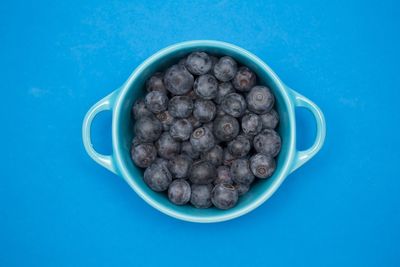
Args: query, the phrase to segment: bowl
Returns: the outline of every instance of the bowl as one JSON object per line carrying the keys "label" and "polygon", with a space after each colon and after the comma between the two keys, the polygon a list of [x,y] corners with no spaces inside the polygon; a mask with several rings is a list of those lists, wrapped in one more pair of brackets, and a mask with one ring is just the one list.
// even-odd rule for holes
{"label": "bowl", "polygon": [[[258,207],[273,195],[288,175],[312,158],[321,148],[324,142],[326,130],[325,120],[322,112],[312,101],[291,89],[283,83],[267,64],[256,56],[242,48],[225,42],[205,40],[178,43],[161,50],[147,59],[135,69],[125,83],[118,89],[112,92],[91,107],[84,118],[82,130],[83,144],[90,157],[99,164],[114,173],[122,177],[137,194],[146,202],[156,209],[172,217],[186,221],[204,223],[220,222],[236,218],[249,212]],[[144,86],[145,82],[153,73],[163,70],[169,66],[178,62],[178,60],[193,51],[203,51],[217,55],[229,55],[240,63],[249,67],[256,73],[259,79],[258,83],[269,87],[274,93],[276,100],[275,107],[280,117],[280,122],[277,129],[282,139],[281,151],[277,159],[277,166],[273,176],[265,180],[258,180],[252,187],[249,192],[240,198],[236,206],[228,210],[220,210],[215,208],[203,209],[197,209],[189,205],[181,206],[175,205],[168,200],[166,194],[158,193],[151,190],[143,181],[143,170],[134,165],[130,156],[131,141],[133,137],[132,127],[134,122],[131,113],[131,107],[135,100],[144,96],[145,92]],[[112,112],[112,155],[102,155],[95,150],[91,142],[91,124],[96,115],[103,111]],[[296,150],[296,129],[295,110],[296,106],[310,110],[316,122],[316,130],[315,141],[309,149],[302,151]]]}

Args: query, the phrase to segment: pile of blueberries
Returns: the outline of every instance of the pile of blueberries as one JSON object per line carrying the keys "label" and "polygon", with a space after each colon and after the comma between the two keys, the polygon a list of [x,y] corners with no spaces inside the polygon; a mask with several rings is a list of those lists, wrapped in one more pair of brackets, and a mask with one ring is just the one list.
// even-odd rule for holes
{"label": "pile of blueberries", "polygon": [[153,190],[157,192],[167,191],[168,199],[176,205],[184,205],[190,203],[197,208],[208,208],[213,205],[220,209],[229,209],[236,205],[239,196],[247,193],[255,179],[266,179],[274,173],[276,166],[275,158],[281,150],[281,138],[275,130],[279,121],[278,113],[274,109],[275,97],[267,86],[256,85],[257,79],[256,74],[246,66],[240,66],[232,57],[226,56],[218,58],[201,51],[190,54],[162,73],[156,73],[147,80],[146,85],[147,93],[144,99],[137,100],[131,109],[135,120],[131,152],[132,161],[139,167],[144,168],[144,182]]}

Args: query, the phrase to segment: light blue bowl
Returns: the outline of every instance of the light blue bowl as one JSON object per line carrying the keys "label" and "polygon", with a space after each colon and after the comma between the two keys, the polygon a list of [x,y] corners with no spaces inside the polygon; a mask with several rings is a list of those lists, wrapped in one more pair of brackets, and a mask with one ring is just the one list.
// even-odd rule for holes
{"label": "light blue bowl", "polygon": [[[119,88],[95,104],[87,113],[84,119],[82,132],[84,145],[89,156],[99,164],[123,178],[139,196],[152,206],[162,212],[173,217],[186,221],[206,223],[217,222],[229,220],[245,214],[256,208],[268,199],[278,188],[287,176],[313,157],[320,149],[324,143],[326,128],[324,117],[320,109],[310,100],[287,87],[265,63],[253,54],[239,47],[227,43],[216,41],[201,40],[179,43],[168,47],[153,55],[136,68],[127,81]],[[261,84],[269,86],[272,90],[276,98],[276,107],[280,117],[280,122],[278,130],[282,138],[282,148],[277,160],[277,167],[273,176],[266,180],[260,180],[256,182],[248,193],[243,196],[234,208],[227,210],[219,210],[214,208],[206,209],[197,209],[190,206],[177,206],[168,201],[165,194],[157,193],[148,188],[142,178],[144,172],[133,164],[130,157],[130,149],[132,137],[132,129],[131,106],[136,99],[144,94],[143,86],[147,78],[156,71],[160,71],[175,63],[182,57],[193,51],[206,51],[213,54],[231,56],[241,63],[251,68],[258,76]],[[90,129],[93,119],[98,113],[106,110],[112,112],[112,145],[113,151],[112,155],[103,155],[96,152],[91,143]],[[295,107],[303,107],[311,111],[316,121],[317,129],[315,143],[308,149],[302,152],[296,149]]]}

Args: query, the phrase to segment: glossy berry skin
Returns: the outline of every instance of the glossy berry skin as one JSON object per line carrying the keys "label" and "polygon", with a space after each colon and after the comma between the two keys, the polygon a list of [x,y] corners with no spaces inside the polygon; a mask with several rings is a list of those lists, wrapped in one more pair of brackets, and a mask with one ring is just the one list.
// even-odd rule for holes
{"label": "glossy berry skin", "polygon": [[216,97],[218,89],[218,83],[215,77],[209,74],[199,76],[194,83],[193,88],[197,96],[203,99],[210,100]]}
{"label": "glossy berry skin", "polygon": [[226,166],[231,166],[233,161],[237,158],[233,156],[228,149],[229,148],[224,148],[223,160],[223,164]]}
{"label": "glossy berry skin", "polygon": [[249,140],[245,137],[242,135],[238,135],[236,138],[228,143],[227,147],[232,156],[236,158],[240,158],[246,156],[249,152],[251,148],[251,144]]}
{"label": "glossy berry skin", "polygon": [[239,196],[241,196],[245,194],[249,191],[250,187],[250,185],[248,184],[243,184],[237,183],[233,186],[235,187],[237,191]]}
{"label": "glossy berry skin", "polygon": [[132,145],[131,152],[131,157],[134,162],[138,167],[145,168],[149,166],[153,163],[156,158],[157,154],[157,150],[156,149],[152,143],[142,143],[144,144]]}
{"label": "glossy berry skin", "polygon": [[194,149],[192,145],[189,141],[182,142],[181,153],[186,155],[190,157],[192,159],[198,159],[200,156],[200,152]]}
{"label": "glossy berry skin", "polygon": [[227,95],[222,99],[221,106],[223,110],[223,111],[232,116],[237,118],[243,116],[246,110],[247,106],[247,104],[243,96],[237,93],[232,93]]}
{"label": "glossy berry skin", "polygon": [[152,91],[147,94],[145,98],[145,102],[146,106],[147,109],[155,114],[161,113],[162,112],[166,110],[168,106],[168,98],[166,94],[162,92],[156,91]]}
{"label": "glossy berry skin", "polygon": [[247,95],[246,98],[247,103],[248,107],[249,110],[257,114],[264,114],[270,111],[272,108],[275,102],[275,100],[274,96],[268,87],[264,86],[254,86]]}
{"label": "glossy berry skin", "polygon": [[211,184],[204,185],[194,184],[191,187],[191,195],[190,202],[194,207],[204,209],[204,208],[208,208],[212,206],[211,197],[211,192],[213,188]]}
{"label": "glossy berry skin", "polygon": [[215,185],[221,183],[229,184],[233,184],[233,183],[230,172],[230,168],[227,166],[219,166],[217,169],[217,177],[214,181],[214,183]]}
{"label": "glossy berry skin", "polygon": [[233,87],[232,83],[228,82],[223,82],[225,83],[220,83],[218,86],[218,91],[216,96],[214,100],[216,104],[221,104],[222,101],[225,96],[231,93],[234,93],[235,91],[234,87]]}
{"label": "glossy berry skin", "polygon": [[197,184],[209,184],[213,182],[216,176],[216,169],[214,165],[211,162],[207,161],[200,160],[193,163],[190,172],[189,178],[192,183]]}
{"label": "glossy berry skin", "polygon": [[182,179],[176,179],[169,185],[168,192],[168,199],[173,203],[177,205],[184,205],[189,202],[191,195],[191,190],[190,186],[188,182]]}
{"label": "glossy berry skin", "polygon": [[245,159],[237,159],[233,161],[231,166],[230,169],[233,181],[236,183],[247,184],[249,184],[253,182],[255,177],[251,171],[250,168],[249,160]]}
{"label": "glossy berry skin", "polygon": [[201,75],[205,74],[211,70],[212,66],[212,61],[208,54],[204,52],[192,52],[186,59],[185,66],[192,74],[197,75]]}
{"label": "glossy berry skin", "polygon": [[216,138],[222,141],[229,141],[235,138],[238,134],[240,129],[238,121],[233,117],[229,115],[223,115],[225,116],[220,116],[215,119],[213,125],[213,132]]}
{"label": "glossy berry skin", "polygon": [[166,88],[166,89],[174,95],[183,95],[189,92],[190,91],[192,87],[194,82],[194,78],[192,74],[182,65],[174,65],[167,69],[165,73],[163,81]]}
{"label": "glossy berry skin", "polygon": [[168,169],[166,168],[162,165],[153,163],[144,171],[144,182],[153,190],[157,192],[161,192],[167,190],[169,186],[172,181],[172,177]]}
{"label": "glossy berry skin", "polygon": [[142,117],[148,116],[152,116],[153,115],[152,112],[147,109],[145,103],[143,99],[140,99],[135,102],[132,108],[132,113],[135,120],[137,120]]}
{"label": "glossy berry skin", "polygon": [[262,129],[262,123],[261,118],[257,115],[253,113],[249,113],[245,115],[242,118],[241,124],[243,132],[248,136],[254,136],[259,133]]}
{"label": "glossy berry skin", "polygon": [[192,159],[188,156],[184,154],[181,154],[174,157],[168,161],[168,168],[171,174],[174,179],[180,178],[184,179],[188,177],[189,173],[192,163]]}
{"label": "glossy berry skin", "polygon": [[159,91],[165,93],[167,93],[167,91],[164,85],[163,80],[163,73],[159,72],[157,72],[149,78],[146,82],[146,90],[149,92],[155,91]]}
{"label": "glossy berry skin", "polygon": [[214,119],[214,118],[216,114],[216,107],[214,103],[212,101],[208,100],[199,99],[195,101],[193,113],[194,116],[199,122],[204,123],[209,122]]}
{"label": "glossy berry skin", "polygon": [[175,140],[170,134],[169,132],[164,132],[156,142],[155,145],[159,156],[166,159],[171,159],[180,153],[181,146],[180,142]]}
{"label": "glossy berry skin", "polygon": [[157,140],[160,136],[162,131],[162,125],[160,121],[153,116],[148,116],[146,117],[142,117],[137,120],[134,126],[134,132],[136,136],[140,141],[145,142],[153,142]]}
{"label": "glossy berry skin", "polygon": [[209,150],[215,146],[215,139],[212,133],[208,128],[204,127],[200,127],[193,131],[193,132],[190,138],[190,141],[194,149],[200,152],[205,152]]}
{"label": "glossy berry skin", "polygon": [[255,73],[248,68],[246,67],[240,67],[232,81],[232,83],[236,90],[240,91],[241,92],[248,92],[256,83],[256,77]]}
{"label": "glossy berry skin", "polygon": [[278,133],[271,129],[263,129],[262,132],[254,137],[253,142],[254,147],[257,152],[260,153],[274,157],[277,156],[280,151],[281,147],[281,139]]}
{"label": "glossy berry skin", "polygon": [[170,135],[175,139],[179,141],[185,141],[189,139],[193,131],[193,127],[189,120],[185,119],[177,119],[172,125],[169,130]]}
{"label": "glossy berry skin", "polygon": [[276,163],[274,158],[273,157],[258,153],[250,158],[250,168],[253,174],[257,177],[263,179],[270,177],[274,172],[276,168]]}
{"label": "glossy berry skin", "polygon": [[165,111],[156,115],[157,119],[161,122],[163,130],[165,131],[169,131],[169,130],[172,125],[176,120],[168,111]]}
{"label": "glossy berry skin", "polygon": [[275,109],[271,109],[270,111],[264,114],[260,115],[260,116],[262,123],[263,129],[275,129],[277,126],[279,122],[279,116]]}
{"label": "glossy berry skin", "polygon": [[192,99],[188,96],[175,96],[170,99],[168,106],[168,110],[171,115],[172,116],[176,118],[185,118],[189,117],[192,113],[193,109],[193,103]]}
{"label": "glossy berry skin", "polygon": [[218,145],[215,146],[206,152],[203,153],[201,157],[202,160],[205,160],[211,162],[214,166],[218,166],[222,164],[223,158],[223,149]]}
{"label": "glossy berry skin", "polygon": [[213,69],[214,76],[219,80],[223,82],[226,82],[234,78],[235,75],[237,71],[237,65],[236,61],[232,58],[228,56],[224,56],[219,59],[219,60],[215,65]]}
{"label": "glossy berry skin", "polygon": [[227,184],[221,183],[223,184],[217,184],[212,191],[212,193],[211,200],[215,207],[225,210],[231,208],[235,206],[238,200],[238,193],[236,189],[233,185]]}

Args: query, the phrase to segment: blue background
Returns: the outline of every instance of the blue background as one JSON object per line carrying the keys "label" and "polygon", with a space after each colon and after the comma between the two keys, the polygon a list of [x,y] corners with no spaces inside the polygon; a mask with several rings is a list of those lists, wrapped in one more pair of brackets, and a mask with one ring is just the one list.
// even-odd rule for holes
{"label": "blue background", "polygon": [[[0,190],[0,266],[180,266],[385,266],[400,266],[400,137],[399,84],[400,56],[399,5],[394,1],[380,0],[376,1],[276,1],[247,3],[243,1],[169,2],[164,1],[143,3],[112,1],[65,2],[47,1],[3,1],[0,5],[0,69],[2,101],[0,108],[1,119]],[[160,49],[173,43],[193,39],[213,39],[231,42],[251,51],[266,61],[288,85],[316,102],[325,114],[328,128],[325,146],[316,157],[290,176],[271,199],[252,213],[232,221],[209,225],[187,223],[165,216],[144,203],[123,180],[97,165],[86,155],[81,142],[81,124],[85,113],[92,104],[122,84],[138,64]],[[110,153],[110,114],[104,112],[96,121],[93,131],[95,145],[100,152]],[[312,143],[315,127],[310,113],[300,110],[297,115],[299,148],[306,148]]]}

